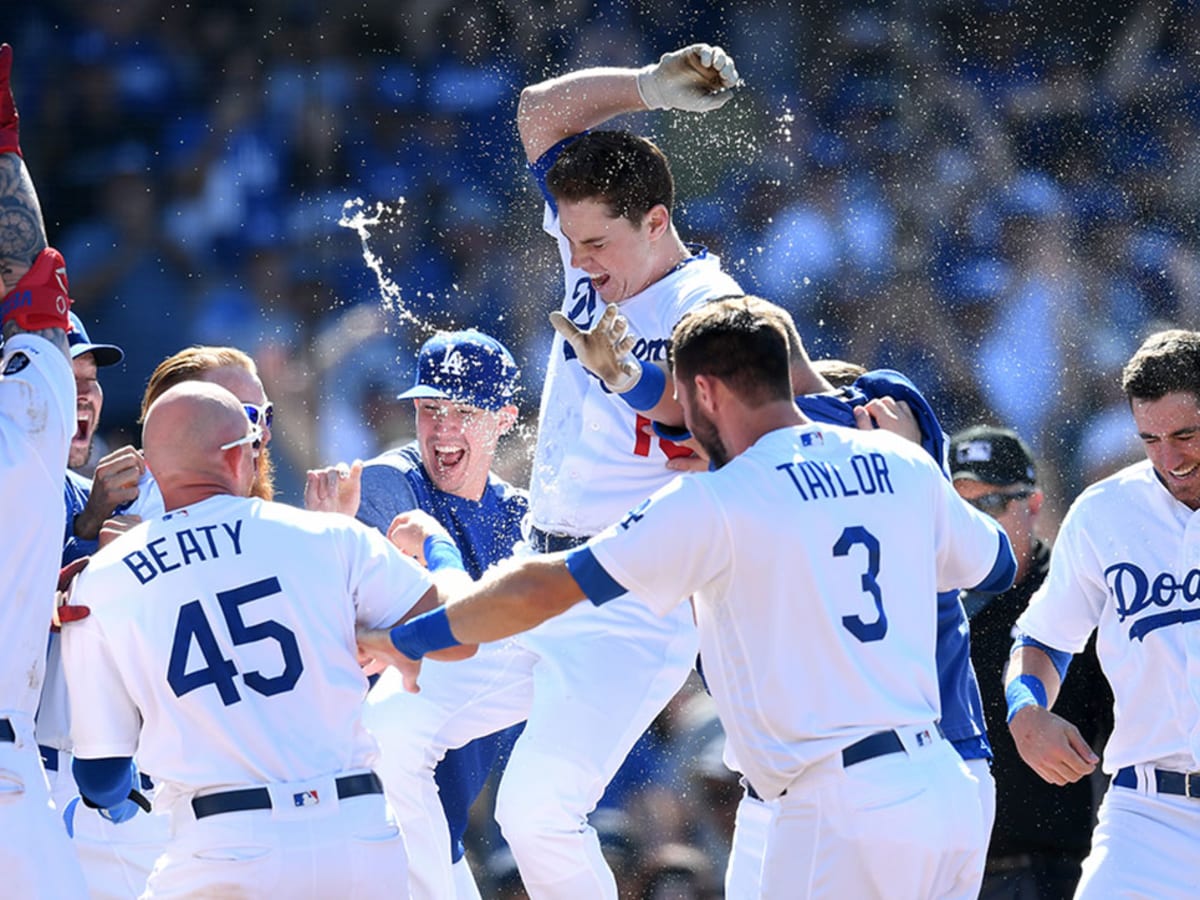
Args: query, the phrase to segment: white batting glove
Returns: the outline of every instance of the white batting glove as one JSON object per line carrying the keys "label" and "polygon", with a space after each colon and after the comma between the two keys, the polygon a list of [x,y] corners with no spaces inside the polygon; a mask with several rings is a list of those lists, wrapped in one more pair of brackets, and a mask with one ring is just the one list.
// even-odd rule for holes
{"label": "white batting glove", "polygon": [[640,380],[642,372],[641,365],[631,351],[636,341],[634,335],[628,333],[628,321],[619,311],[616,304],[610,304],[593,327],[586,331],[581,330],[568,318],[559,311],[550,312],[550,322],[555,329],[574,349],[582,365],[601,380],[614,393],[624,393],[632,389]]}
{"label": "white batting glove", "polygon": [[723,106],[732,96],[732,88],[741,84],[733,59],[721,48],[699,43],[663,55],[658,62],[640,69],[637,76],[637,87],[642,100],[649,109],[676,109],[697,112],[707,112]]}

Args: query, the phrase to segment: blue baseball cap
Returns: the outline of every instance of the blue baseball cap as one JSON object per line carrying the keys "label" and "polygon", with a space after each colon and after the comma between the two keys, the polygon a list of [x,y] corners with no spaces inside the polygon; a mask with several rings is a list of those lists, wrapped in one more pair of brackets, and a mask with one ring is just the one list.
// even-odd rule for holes
{"label": "blue baseball cap", "polygon": [[399,395],[397,399],[414,399],[429,398],[448,399],[475,407],[494,411],[512,403],[517,389],[518,368],[510,351],[499,341],[477,330],[470,329],[456,332],[439,332],[424,343],[419,352],[417,379],[415,386]]}
{"label": "blue baseball cap", "polygon": [[74,312],[69,312],[69,318],[73,329],[68,334],[68,339],[72,360],[86,353],[92,353],[98,367],[116,365],[124,359],[124,352],[120,347],[109,344],[98,344],[92,343],[82,322]]}

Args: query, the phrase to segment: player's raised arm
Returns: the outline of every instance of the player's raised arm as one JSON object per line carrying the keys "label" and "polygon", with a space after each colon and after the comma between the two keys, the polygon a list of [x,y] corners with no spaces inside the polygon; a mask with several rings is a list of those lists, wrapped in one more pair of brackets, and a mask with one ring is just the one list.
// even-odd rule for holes
{"label": "player's raised arm", "polygon": [[663,55],[659,62],[640,68],[603,67],[581,70],[527,87],[522,92],[517,116],[518,130],[529,161],[534,162],[559,141],[597,126],[621,114],[650,109],[677,109],[702,112],[718,108],[727,102],[739,80],[733,59],[719,47],[698,43]]}

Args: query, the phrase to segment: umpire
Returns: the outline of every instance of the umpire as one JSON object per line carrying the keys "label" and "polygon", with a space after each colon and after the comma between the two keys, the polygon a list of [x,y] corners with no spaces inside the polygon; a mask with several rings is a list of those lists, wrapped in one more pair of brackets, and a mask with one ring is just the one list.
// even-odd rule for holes
{"label": "umpire", "polygon": [[[1050,545],[1034,533],[1045,494],[1037,486],[1036,463],[1026,443],[1011,430],[984,425],[971,428],[952,436],[948,458],[955,487],[963,498],[996,519],[1008,534],[1018,565],[1014,586],[1004,593],[989,597],[965,591],[962,597],[970,622],[972,659],[977,672],[995,758],[993,768],[997,791],[996,816],[988,854],[980,900],[1054,900],[1071,897],[1080,876],[1080,864],[1089,851],[1095,804],[1095,789],[1089,778],[1061,787],[1047,783],[1022,761],[1006,726],[1005,674],[1016,620],[1049,572]],[[1093,638],[1084,652],[1073,659],[1072,676],[1057,700],[1054,710],[1078,726],[1084,738],[1093,748],[1111,729],[1112,695],[1097,662]]]}

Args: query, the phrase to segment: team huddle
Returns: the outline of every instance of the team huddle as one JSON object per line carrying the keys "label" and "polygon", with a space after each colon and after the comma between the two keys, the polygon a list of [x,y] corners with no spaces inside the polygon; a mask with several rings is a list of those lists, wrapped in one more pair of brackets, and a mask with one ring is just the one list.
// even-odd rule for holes
{"label": "team huddle", "polygon": [[[669,160],[649,139],[600,127],[616,116],[659,108],[717,116],[742,84],[733,60],[718,47],[694,43],[642,68],[585,69],[524,88],[516,125],[564,271],[528,492],[491,471],[498,443],[516,422],[516,363],[505,345],[477,329],[438,333],[421,347],[412,389],[417,440],[370,460],[308,472],[304,509],[273,501],[269,444],[274,413],[252,359],[233,347],[187,347],[148,375],[140,444],[106,454],[89,480],[80,476],[100,414],[99,369],[121,362],[121,348],[91,341],[69,298],[68,261],[48,246],[35,191],[21,156],[8,44],[0,52],[0,204],[31,227],[0,231],[4,342],[0,388],[1,493],[10,512],[0,613],[9,647],[0,672],[0,870],[13,897],[411,896],[415,900],[480,897],[463,845],[468,811],[496,766],[504,730],[525,723],[499,777],[495,814],[530,898],[615,900],[622,892],[588,819],[632,747],[698,668],[725,732],[724,762],[743,787],[723,884],[726,898],[959,898],[1057,895],[994,893],[988,841],[1007,808],[988,730],[1009,732],[1025,765],[1052,786],[1086,780],[1101,761],[1075,724],[1052,712],[1071,661],[1096,631],[1098,661],[1114,690],[1116,715],[1102,766],[1111,777],[1087,858],[1068,880],[1079,898],[1199,896],[1200,682],[1194,685],[1199,556],[1188,535],[1200,498],[1200,333],[1176,330],[1151,335],[1126,367],[1123,384],[1148,459],[1092,486],[1072,505],[1042,584],[1016,620],[1011,660],[993,672],[972,666],[971,629],[1030,579],[1035,542],[1019,514],[1041,505],[1033,459],[1016,434],[989,426],[947,438],[931,405],[903,374],[811,360],[787,310],[743,291],[714,255],[677,234]],[[984,700],[1003,689],[1000,714]]]}

